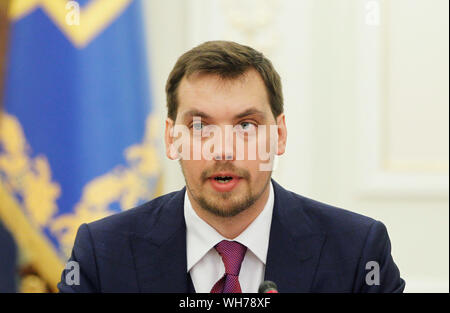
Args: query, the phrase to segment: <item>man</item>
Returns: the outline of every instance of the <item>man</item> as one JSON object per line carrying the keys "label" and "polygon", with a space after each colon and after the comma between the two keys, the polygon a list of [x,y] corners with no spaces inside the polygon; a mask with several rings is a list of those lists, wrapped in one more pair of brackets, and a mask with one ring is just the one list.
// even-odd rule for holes
{"label": "man", "polygon": [[287,136],[280,79],[269,60],[260,53],[249,47],[226,41],[205,42],[181,56],[169,76],[166,88],[168,112],[165,131],[166,153],[170,159],[179,161],[187,186],[181,190],[159,197],[141,206],[80,227],[70,260],[78,262],[80,270],[80,284],[68,284],[65,280],[67,271],[63,272],[59,288],[61,292],[257,292],[261,282],[268,280],[275,282],[280,292],[402,292],[405,285],[391,256],[389,236],[382,222],[311,200],[284,189],[271,178],[273,156],[284,154]]}

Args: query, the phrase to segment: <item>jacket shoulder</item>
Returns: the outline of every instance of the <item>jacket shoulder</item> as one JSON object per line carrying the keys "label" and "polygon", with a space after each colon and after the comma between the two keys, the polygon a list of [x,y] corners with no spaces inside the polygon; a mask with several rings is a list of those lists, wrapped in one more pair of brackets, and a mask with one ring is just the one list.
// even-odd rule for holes
{"label": "jacket shoulder", "polygon": [[310,234],[315,233],[341,234],[351,232],[357,229],[368,229],[376,222],[373,218],[315,200],[309,198],[283,188],[272,179],[275,193],[275,201],[282,211],[282,218],[288,225],[290,229],[300,228],[296,225],[302,224],[303,231],[307,230]]}
{"label": "jacket shoulder", "polygon": [[321,263],[328,264],[334,264],[337,262],[348,262],[356,264],[361,256],[363,250],[366,245],[371,232],[380,225],[384,227],[383,224],[370,217],[304,197],[296,194],[292,194],[298,204],[298,210],[314,232],[324,234],[326,238],[322,252]]}
{"label": "jacket shoulder", "polygon": [[[318,292],[403,292],[405,285],[404,280],[400,278],[400,272],[393,260],[391,253],[391,247],[388,233],[385,225],[381,222],[367,216],[336,207],[289,192],[289,196],[296,204],[294,210],[311,226],[309,228],[326,235],[321,251],[319,264],[316,274],[315,283],[312,290]],[[378,282],[373,284],[367,282],[368,269],[373,269],[374,264],[378,264]]]}
{"label": "jacket shoulder", "polygon": [[332,234],[351,232],[361,229],[368,229],[377,221],[370,217],[354,212],[328,204],[317,201],[300,195],[294,194],[293,197],[296,197],[298,202],[301,203],[302,210],[307,217],[315,226],[320,228],[321,232]]}

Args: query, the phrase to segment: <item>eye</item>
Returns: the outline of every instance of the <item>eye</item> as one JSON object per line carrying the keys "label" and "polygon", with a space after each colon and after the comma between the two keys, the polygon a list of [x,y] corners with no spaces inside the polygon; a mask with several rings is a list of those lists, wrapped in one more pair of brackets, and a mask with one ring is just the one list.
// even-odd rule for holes
{"label": "eye", "polygon": [[241,122],[239,125],[239,127],[242,131],[247,132],[254,131],[256,129],[256,125],[250,122]]}
{"label": "eye", "polygon": [[202,130],[204,126],[204,124],[200,122],[195,122],[197,123],[193,123],[192,126],[194,130]]}

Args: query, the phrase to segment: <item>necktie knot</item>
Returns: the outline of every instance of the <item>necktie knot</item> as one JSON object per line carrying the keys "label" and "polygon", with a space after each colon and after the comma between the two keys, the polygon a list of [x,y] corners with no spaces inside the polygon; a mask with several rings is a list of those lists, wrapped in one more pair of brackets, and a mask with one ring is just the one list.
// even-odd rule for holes
{"label": "necktie knot", "polygon": [[240,271],[241,265],[245,255],[247,247],[235,241],[223,240],[216,245],[215,248],[221,256],[225,267],[225,273],[231,275],[238,276]]}

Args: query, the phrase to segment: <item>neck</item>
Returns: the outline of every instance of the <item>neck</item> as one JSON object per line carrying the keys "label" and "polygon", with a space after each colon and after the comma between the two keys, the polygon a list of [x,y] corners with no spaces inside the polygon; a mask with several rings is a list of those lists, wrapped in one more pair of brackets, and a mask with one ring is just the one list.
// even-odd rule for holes
{"label": "neck", "polygon": [[193,208],[197,215],[212,227],[220,234],[227,239],[233,239],[239,236],[256,218],[263,210],[268,200],[270,189],[270,181],[269,181],[259,199],[251,206],[246,209],[235,216],[231,217],[224,217],[218,216],[200,207],[198,203],[193,198],[187,189],[188,196]]}

